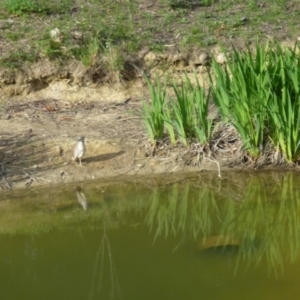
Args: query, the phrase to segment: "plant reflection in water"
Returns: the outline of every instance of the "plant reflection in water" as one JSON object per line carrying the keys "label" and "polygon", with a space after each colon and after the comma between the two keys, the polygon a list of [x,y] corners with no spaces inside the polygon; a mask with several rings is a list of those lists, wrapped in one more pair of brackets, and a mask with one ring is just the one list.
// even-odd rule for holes
{"label": "plant reflection in water", "polygon": [[198,185],[192,182],[188,182],[184,184],[174,184],[171,189],[159,188],[154,188],[151,196],[151,200],[146,219],[147,223],[156,240],[160,235],[165,237],[169,235],[189,237],[197,241],[199,250],[221,247],[225,250],[227,246],[238,246],[236,265],[236,271],[241,261],[247,262],[248,266],[252,264],[257,265],[262,259],[266,259],[270,272],[278,273],[283,271],[283,263],[284,257],[293,262],[300,256],[300,192],[295,174],[279,174],[272,178],[272,172],[267,176],[254,176],[242,184],[238,182],[211,182],[206,185],[202,183]]}
{"label": "plant reflection in water", "polygon": [[112,254],[110,242],[108,236],[107,229],[109,221],[110,216],[106,204],[102,208],[102,228],[103,232],[100,244],[97,252],[95,261],[94,266],[93,276],[89,300],[98,299],[98,296],[101,292],[103,288],[103,282],[104,266],[108,263],[109,267],[110,287],[110,292],[109,299],[113,300],[114,299],[121,299],[121,290],[118,279],[117,273]]}

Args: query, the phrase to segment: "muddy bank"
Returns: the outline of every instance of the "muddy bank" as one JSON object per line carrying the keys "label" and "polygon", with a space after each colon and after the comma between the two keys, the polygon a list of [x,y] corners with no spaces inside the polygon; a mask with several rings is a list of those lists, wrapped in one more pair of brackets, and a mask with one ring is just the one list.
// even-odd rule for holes
{"label": "muddy bank", "polygon": [[[205,159],[192,149],[188,149],[184,147],[172,147],[166,143],[160,145],[154,150],[147,138],[140,113],[141,100],[137,98],[129,98],[122,102],[73,101],[49,100],[29,100],[20,102],[14,99],[7,100],[1,110],[0,127],[0,145],[1,177],[0,186],[3,190],[40,185],[46,185],[114,177],[124,175],[135,175],[156,174],[207,170],[212,169],[218,177],[218,166],[214,157]],[[72,161],[73,153],[77,137],[82,135],[86,137],[87,152],[84,158],[82,167]],[[220,163],[222,170],[229,161],[223,157]]]}
{"label": "muddy bank", "polygon": [[[153,156],[153,149],[149,143],[140,117],[132,113],[137,105],[134,101],[121,105],[102,103],[93,103],[92,108],[86,108],[87,102],[82,106],[77,105],[69,109],[51,111],[43,110],[46,105],[52,105],[57,107],[61,104],[66,105],[58,101],[51,100],[51,102],[38,100],[40,101],[29,101],[18,106],[13,102],[7,102],[9,109],[6,115],[2,114],[0,121],[1,177],[0,186],[3,190],[40,185],[49,185],[61,183],[74,182],[126,175],[138,175],[196,171],[211,169],[215,170],[217,176],[218,172],[216,163],[209,161],[204,162],[198,161],[196,156],[189,153],[188,149],[167,149],[167,145],[159,147]],[[87,152],[83,160],[82,168],[72,160],[73,153],[78,135],[85,135]]]}
{"label": "muddy bank", "polygon": [[[123,80],[114,80],[121,74],[105,74],[97,68],[87,68],[77,61],[61,66],[56,63],[46,60],[17,69],[2,69],[0,75],[1,98],[0,125],[0,133],[1,189],[8,189],[36,185],[78,181],[129,174],[145,174],[181,171],[187,169],[183,160],[177,157],[184,154],[181,149],[170,154],[163,153],[160,157],[153,156],[153,150],[149,144],[141,117],[141,99],[149,99],[148,89],[142,77],[143,72],[161,74],[167,71],[164,66],[168,64],[169,73],[175,71],[181,74],[183,70],[192,71],[191,66],[200,66],[201,62],[192,63],[188,55],[159,55],[146,51],[134,60],[126,62]],[[73,151],[78,136],[86,136],[87,152],[82,169],[72,161]]]}

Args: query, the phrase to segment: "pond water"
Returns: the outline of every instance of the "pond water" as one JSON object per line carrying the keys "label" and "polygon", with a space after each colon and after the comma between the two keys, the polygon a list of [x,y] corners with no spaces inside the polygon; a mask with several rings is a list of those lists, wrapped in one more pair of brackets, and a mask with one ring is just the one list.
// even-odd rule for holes
{"label": "pond water", "polygon": [[269,172],[252,174],[231,172],[223,175],[222,181],[211,173],[175,178],[162,178],[102,183],[83,183],[76,186],[70,185],[48,189],[43,188],[12,192],[2,192],[0,198],[0,274],[1,300],[28,299],[62,299],[66,300],[99,299],[157,300],[196,299],[299,299],[300,293],[300,173]]}

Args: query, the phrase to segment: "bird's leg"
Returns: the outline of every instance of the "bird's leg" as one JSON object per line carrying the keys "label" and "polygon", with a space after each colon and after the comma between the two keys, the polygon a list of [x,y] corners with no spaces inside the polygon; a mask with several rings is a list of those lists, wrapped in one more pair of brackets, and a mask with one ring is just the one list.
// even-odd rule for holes
{"label": "bird's leg", "polygon": [[81,159],[82,158],[79,158],[80,166],[81,167],[82,166]]}

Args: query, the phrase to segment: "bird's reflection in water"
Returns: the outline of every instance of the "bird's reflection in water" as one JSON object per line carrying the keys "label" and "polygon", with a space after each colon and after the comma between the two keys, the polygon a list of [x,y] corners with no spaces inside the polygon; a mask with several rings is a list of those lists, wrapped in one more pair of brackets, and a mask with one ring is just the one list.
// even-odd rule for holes
{"label": "bird's reflection in water", "polygon": [[95,259],[93,276],[91,290],[89,299],[91,300],[96,299],[100,299],[100,293],[105,295],[103,281],[104,278],[103,275],[105,271],[104,268],[104,264],[108,265],[110,282],[109,299],[121,299],[121,291],[119,283],[115,265],[113,259],[111,248],[107,232],[107,224],[109,221],[109,216],[108,212],[107,207],[103,207],[103,232],[100,244]]}
{"label": "bird's reflection in water", "polygon": [[81,186],[76,186],[76,193],[79,204],[82,206],[83,210],[85,210],[86,211],[88,207],[87,199],[86,198],[83,188],[79,187]]}

